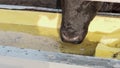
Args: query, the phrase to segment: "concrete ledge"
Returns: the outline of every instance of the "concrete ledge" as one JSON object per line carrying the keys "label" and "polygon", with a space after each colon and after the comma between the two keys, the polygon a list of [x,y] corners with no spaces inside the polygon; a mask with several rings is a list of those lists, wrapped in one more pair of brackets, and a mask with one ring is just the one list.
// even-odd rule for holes
{"label": "concrete ledge", "polygon": [[4,46],[0,46],[0,66],[4,66],[1,68],[9,68],[7,67],[11,68],[9,67],[14,68],[34,68],[32,67],[38,68],[42,67],[43,68],[57,68],[55,67],[60,68],[82,68],[80,67],[87,68],[118,68],[120,67],[119,63],[120,65],[120,61],[118,60],[108,59],[104,59],[84,56],[76,55],[68,54],[58,53],[50,52],[40,51],[29,49],[24,49],[12,47]]}

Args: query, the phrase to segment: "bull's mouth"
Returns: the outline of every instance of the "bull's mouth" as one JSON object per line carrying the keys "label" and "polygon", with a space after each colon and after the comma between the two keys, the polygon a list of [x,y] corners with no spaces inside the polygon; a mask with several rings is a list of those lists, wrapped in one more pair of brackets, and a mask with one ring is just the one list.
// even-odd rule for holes
{"label": "bull's mouth", "polygon": [[[61,33],[61,40],[64,42],[75,44],[80,44],[83,40],[83,38],[79,38],[81,37],[77,35],[72,37],[68,35],[64,34],[66,33]],[[74,34],[73,33],[73,35],[74,35]]]}

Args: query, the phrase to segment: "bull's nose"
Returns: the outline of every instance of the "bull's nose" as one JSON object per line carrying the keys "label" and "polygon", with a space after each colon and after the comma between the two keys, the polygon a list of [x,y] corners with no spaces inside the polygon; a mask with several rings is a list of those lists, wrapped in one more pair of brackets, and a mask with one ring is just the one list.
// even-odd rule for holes
{"label": "bull's nose", "polygon": [[78,36],[71,38],[68,37],[64,35],[61,35],[61,38],[63,42],[66,42],[75,44],[79,44],[84,40],[80,40],[79,36]]}

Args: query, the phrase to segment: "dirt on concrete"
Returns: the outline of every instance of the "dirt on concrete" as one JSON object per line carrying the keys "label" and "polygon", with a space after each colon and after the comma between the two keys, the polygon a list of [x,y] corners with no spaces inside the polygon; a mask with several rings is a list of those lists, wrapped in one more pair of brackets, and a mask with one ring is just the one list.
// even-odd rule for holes
{"label": "dirt on concrete", "polygon": [[53,39],[47,37],[41,36],[34,36],[26,33],[18,32],[4,31],[0,31],[0,45],[11,46],[13,46],[23,48],[27,48],[39,50],[51,51],[55,52],[59,52],[59,48],[60,44]]}

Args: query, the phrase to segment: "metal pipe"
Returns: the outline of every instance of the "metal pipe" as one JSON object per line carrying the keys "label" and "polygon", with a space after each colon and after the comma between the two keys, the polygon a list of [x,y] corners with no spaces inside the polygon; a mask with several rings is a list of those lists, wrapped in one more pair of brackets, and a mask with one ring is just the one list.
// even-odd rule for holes
{"label": "metal pipe", "polygon": [[41,7],[28,6],[24,6],[14,5],[8,5],[0,4],[0,8],[3,9],[18,10],[29,10],[38,11],[51,12],[58,12],[59,13],[63,11],[60,9],[49,8]]}
{"label": "metal pipe", "polygon": [[[57,13],[61,13],[63,11],[60,9],[48,8],[42,7],[38,7],[30,6],[26,6],[12,5],[8,5],[0,4],[0,8],[3,9],[16,10],[25,10],[38,11],[51,12]],[[99,15],[103,15],[114,16],[120,16],[120,13],[113,13],[101,12],[96,13]]]}

